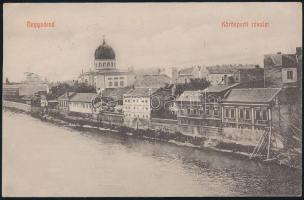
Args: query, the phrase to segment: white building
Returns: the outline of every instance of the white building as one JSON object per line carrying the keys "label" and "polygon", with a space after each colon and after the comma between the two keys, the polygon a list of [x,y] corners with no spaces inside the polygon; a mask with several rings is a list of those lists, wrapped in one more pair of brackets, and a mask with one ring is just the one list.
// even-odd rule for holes
{"label": "white building", "polygon": [[134,84],[135,79],[135,75],[131,70],[126,71],[122,71],[118,69],[116,62],[116,56],[114,51],[111,46],[109,46],[103,39],[103,43],[95,50],[94,61],[94,69],[88,72],[82,73],[79,77],[79,82],[83,82],[95,87],[97,91],[102,90],[106,88],[120,88],[129,86]]}
{"label": "white building", "polygon": [[98,96],[96,93],[76,93],[70,98],[69,103],[69,112],[71,112],[83,114],[93,114],[94,108],[93,106],[95,98]]}
{"label": "white building", "polygon": [[150,100],[151,102],[151,96],[156,90],[157,89],[141,88],[136,88],[123,95],[125,96],[123,98],[123,102],[124,120],[125,124],[131,127],[147,127],[151,116],[151,109],[152,111]]}

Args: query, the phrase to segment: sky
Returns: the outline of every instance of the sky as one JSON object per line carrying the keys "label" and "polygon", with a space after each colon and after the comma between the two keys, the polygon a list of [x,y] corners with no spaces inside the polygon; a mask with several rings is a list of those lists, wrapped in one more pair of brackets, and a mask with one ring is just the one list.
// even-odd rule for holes
{"label": "sky", "polygon": [[[195,65],[200,65],[204,66],[220,64],[258,64],[263,66],[263,55],[279,52],[286,53],[295,53],[295,48],[302,45],[302,8],[300,3],[250,3],[245,3],[80,3],[76,4],[62,3],[43,4],[17,3],[10,3],[4,4],[3,41],[4,48],[3,77],[13,81],[20,81],[24,79],[24,72],[34,72],[51,81],[75,80],[82,70],[87,71],[93,68],[95,50],[102,42],[104,34],[107,43],[112,46],[116,54],[117,64],[122,70],[132,66],[136,69],[151,67],[185,67]],[[265,22],[270,23],[268,28],[222,28],[222,22],[235,22]],[[55,22],[55,27],[35,29],[27,27],[27,21],[34,22]]]}

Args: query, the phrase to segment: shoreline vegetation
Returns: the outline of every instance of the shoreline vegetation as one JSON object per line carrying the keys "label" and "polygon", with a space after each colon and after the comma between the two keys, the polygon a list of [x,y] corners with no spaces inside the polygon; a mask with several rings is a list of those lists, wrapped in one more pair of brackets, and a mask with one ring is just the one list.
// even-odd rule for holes
{"label": "shoreline vegetation", "polygon": [[[209,151],[216,151],[233,155],[245,159],[249,159],[249,155],[253,150],[255,146],[247,146],[230,142],[217,141],[217,140],[204,137],[200,137],[185,135],[179,132],[171,133],[156,130],[148,129],[136,129],[128,127],[123,125],[119,125],[109,124],[91,119],[80,117],[76,117],[68,116],[58,113],[53,113],[43,114],[36,112],[27,112],[17,108],[7,107],[3,107],[4,112],[6,110],[11,111],[17,113],[24,113],[41,120],[47,122],[61,126],[64,126],[76,129],[77,130],[91,130],[104,131],[115,132],[115,134],[118,134],[139,139],[149,140],[168,143],[173,145]],[[251,160],[253,161],[262,162],[265,164],[275,165],[279,165],[279,166],[297,169],[301,169],[301,165],[295,161],[294,163],[287,163],[282,162],[277,158],[271,160],[267,162],[263,162],[264,159],[260,157]]]}

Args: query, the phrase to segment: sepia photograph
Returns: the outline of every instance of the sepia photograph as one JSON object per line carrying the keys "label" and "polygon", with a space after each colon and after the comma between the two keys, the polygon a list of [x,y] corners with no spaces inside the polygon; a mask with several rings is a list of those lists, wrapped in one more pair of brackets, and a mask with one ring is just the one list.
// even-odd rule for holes
{"label": "sepia photograph", "polygon": [[2,197],[270,197],[302,197],[302,2],[229,2],[113,3],[3,3],[2,152]]}

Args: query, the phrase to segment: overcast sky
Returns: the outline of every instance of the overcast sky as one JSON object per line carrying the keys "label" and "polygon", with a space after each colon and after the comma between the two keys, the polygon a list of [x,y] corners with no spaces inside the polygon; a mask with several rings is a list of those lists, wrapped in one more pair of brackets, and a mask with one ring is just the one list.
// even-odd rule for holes
{"label": "overcast sky", "polygon": [[[152,3],[133,3],[67,4],[4,4],[4,78],[8,77],[11,81],[21,81],[24,77],[24,72],[34,72],[53,81],[71,79],[75,79],[82,70],[86,71],[93,67],[95,49],[102,43],[102,36],[105,35],[106,42],[112,46],[116,53],[117,63],[120,68],[126,68],[132,65],[136,68],[166,66],[190,66],[194,64],[202,65],[225,64],[263,64],[263,55],[280,51],[284,53],[295,53],[295,47],[302,45],[302,9],[300,3]],[[221,23],[225,21],[242,22],[249,22],[262,21],[271,23],[269,28],[222,28]],[[54,21],[56,27],[44,29],[33,29],[26,26],[27,21],[35,22]]]}

